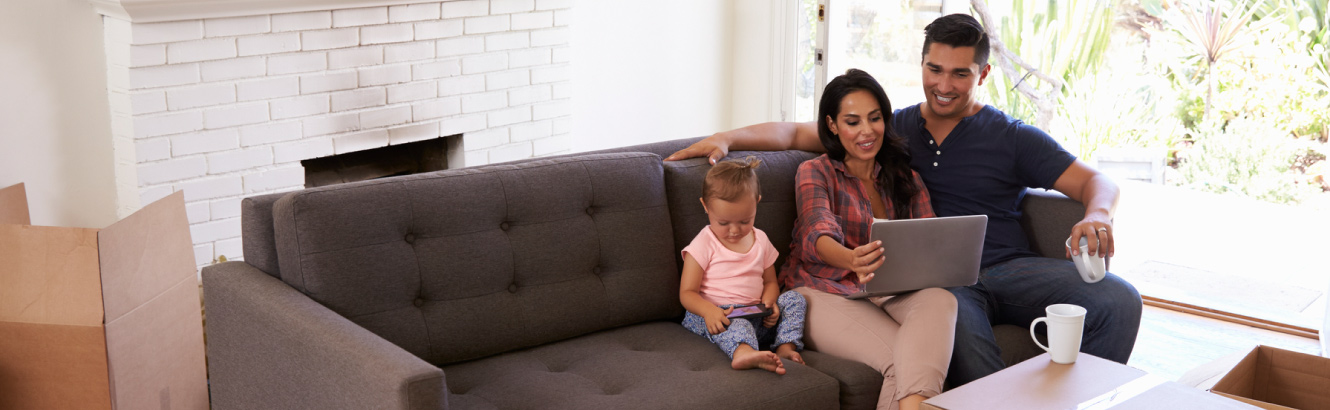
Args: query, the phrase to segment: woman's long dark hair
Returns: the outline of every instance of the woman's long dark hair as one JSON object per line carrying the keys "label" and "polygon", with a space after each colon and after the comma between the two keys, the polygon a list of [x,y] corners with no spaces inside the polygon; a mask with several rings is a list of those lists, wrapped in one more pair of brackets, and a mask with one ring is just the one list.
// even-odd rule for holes
{"label": "woman's long dark hair", "polygon": [[906,219],[910,217],[910,203],[920,188],[915,183],[912,172],[909,166],[910,158],[905,141],[894,132],[893,125],[894,115],[886,93],[877,81],[865,71],[850,68],[844,75],[838,76],[829,82],[822,93],[818,114],[818,136],[830,158],[843,162],[847,153],[838,136],[832,133],[827,120],[835,121],[840,112],[840,104],[847,95],[856,91],[867,91],[875,97],[880,106],[882,115],[885,120],[884,142],[875,157],[875,161],[883,167],[878,177],[876,183],[880,193],[885,193],[892,203],[894,211],[893,219]]}

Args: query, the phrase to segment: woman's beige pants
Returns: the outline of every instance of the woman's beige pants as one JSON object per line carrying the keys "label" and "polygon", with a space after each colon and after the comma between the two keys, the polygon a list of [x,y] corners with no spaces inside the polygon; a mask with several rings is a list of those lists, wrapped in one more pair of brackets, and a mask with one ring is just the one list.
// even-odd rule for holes
{"label": "woman's beige pants", "polygon": [[892,297],[855,300],[805,287],[794,289],[806,298],[807,304],[804,341],[809,349],[866,364],[880,372],[884,378],[877,409],[897,410],[899,400],[915,393],[930,398],[941,392],[952,352],[957,306],[954,296],[944,289],[930,288]]}

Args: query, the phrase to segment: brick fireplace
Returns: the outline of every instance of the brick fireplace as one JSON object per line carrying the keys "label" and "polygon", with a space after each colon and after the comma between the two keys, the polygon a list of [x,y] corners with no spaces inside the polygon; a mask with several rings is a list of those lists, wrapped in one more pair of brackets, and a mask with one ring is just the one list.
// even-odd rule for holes
{"label": "brick fireplace", "polygon": [[475,166],[569,151],[570,110],[569,31],[571,0],[462,0],[423,2],[416,0],[280,0],[253,2],[214,0],[167,2],[139,0],[92,0],[103,16],[117,188],[121,215],[175,191],[184,191],[197,262],[204,266],[220,257],[241,258],[239,204],[242,197],[304,188],[307,181],[300,161],[446,137],[448,167]]}

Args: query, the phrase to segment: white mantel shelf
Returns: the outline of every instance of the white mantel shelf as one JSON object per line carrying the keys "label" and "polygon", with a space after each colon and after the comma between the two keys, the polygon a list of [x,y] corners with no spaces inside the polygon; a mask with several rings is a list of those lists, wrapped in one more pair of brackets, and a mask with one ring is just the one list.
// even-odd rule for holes
{"label": "white mantel shelf", "polygon": [[424,3],[435,3],[448,0],[89,0],[98,13],[136,23],[145,23],[272,14],[301,12],[318,10],[343,9]]}

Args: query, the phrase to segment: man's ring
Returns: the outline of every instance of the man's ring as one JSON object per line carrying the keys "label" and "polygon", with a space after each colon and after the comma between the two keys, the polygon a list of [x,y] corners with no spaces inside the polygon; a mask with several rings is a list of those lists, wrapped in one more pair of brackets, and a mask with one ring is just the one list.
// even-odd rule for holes
{"label": "man's ring", "polygon": [[1098,231],[1102,232],[1106,232],[1107,230],[1107,228],[1105,227],[1102,227],[1098,228]]}

